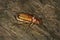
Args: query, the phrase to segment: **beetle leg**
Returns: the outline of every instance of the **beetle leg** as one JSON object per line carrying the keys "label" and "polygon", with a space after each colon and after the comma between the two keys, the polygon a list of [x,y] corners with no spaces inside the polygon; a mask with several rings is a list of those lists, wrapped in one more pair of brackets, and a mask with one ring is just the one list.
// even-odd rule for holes
{"label": "beetle leg", "polygon": [[31,22],[30,27],[33,26],[34,23],[32,23]]}
{"label": "beetle leg", "polygon": [[30,23],[28,26],[28,28],[27,26],[25,32],[30,32],[31,30],[31,26],[32,28],[33,23]]}

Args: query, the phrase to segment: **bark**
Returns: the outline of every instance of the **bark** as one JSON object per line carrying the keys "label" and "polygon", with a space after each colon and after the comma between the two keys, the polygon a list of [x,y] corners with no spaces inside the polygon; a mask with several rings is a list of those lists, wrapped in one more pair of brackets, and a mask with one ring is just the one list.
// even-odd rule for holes
{"label": "bark", "polygon": [[[60,40],[60,2],[59,4],[60,0],[0,0],[0,40]],[[29,13],[37,17],[38,18],[42,18],[43,24],[39,24],[37,25],[35,24],[31,25],[28,23],[21,22],[16,20],[15,16],[19,13],[22,12]]]}

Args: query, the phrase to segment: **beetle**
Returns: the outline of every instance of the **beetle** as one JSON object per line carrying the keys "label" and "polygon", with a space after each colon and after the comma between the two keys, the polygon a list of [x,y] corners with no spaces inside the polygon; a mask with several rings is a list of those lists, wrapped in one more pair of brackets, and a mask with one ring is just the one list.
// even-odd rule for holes
{"label": "beetle", "polygon": [[[23,11],[22,13],[18,13],[15,17],[17,21],[20,21],[21,22],[31,23],[31,24],[38,24],[38,26],[40,26],[40,27],[38,27],[36,26],[35,28],[34,27],[31,27],[31,25],[29,25],[29,27],[26,30],[30,31],[28,29],[29,29],[29,27],[32,28],[34,30],[38,31],[38,34],[39,32],[45,33],[39,29],[42,28],[42,29],[46,29],[45,25],[43,25],[43,27],[40,26],[40,24],[43,24],[43,22],[42,22],[42,18],[39,18],[29,13],[24,13]],[[46,33],[45,34],[46,34]]]}
{"label": "beetle", "polygon": [[23,13],[18,13],[16,17],[17,20],[20,21],[28,23],[38,24],[42,24],[42,18],[40,18],[40,19],[33,15],[28,13],[25,13],[21,12]]}

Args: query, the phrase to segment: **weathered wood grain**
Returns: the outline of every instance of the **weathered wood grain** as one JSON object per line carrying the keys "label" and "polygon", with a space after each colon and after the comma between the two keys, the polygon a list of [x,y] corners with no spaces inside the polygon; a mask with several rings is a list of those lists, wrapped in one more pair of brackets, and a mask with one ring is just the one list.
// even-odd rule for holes
{"label": "weathered wood grain", "polygon": [[[60,8],[59,3],[60,5],[59,0],[0,0],[0,40],[60,40]],[[20,22],[15,19],[15,15],[18,13],[19,13],[22,12],[34,14],[34,16],[36,16],[38,18],[42,18],[43,22],[43,23],[44,24],[40,25],[41,24],[37,25],[34,24],[32,25],[22,22]]]}

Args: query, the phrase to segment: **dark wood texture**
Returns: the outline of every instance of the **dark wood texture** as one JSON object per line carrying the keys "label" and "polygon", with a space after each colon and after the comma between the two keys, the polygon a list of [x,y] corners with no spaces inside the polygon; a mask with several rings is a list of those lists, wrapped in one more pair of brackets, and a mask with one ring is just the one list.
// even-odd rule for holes
{"label": "dark wood texture", "polygon": [[[60,0],[0,0],[0,40],[60,40]],[[18,13],[20,13],[21,12],[29,13],[37,17],[38,18],[42,18],[43,24],[37,24],[39,25],[34,24],[32,25],[22,22],[17,21],[15,17]]]}

